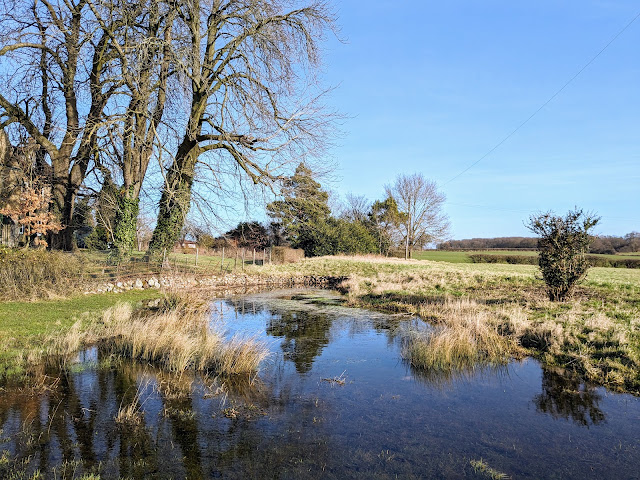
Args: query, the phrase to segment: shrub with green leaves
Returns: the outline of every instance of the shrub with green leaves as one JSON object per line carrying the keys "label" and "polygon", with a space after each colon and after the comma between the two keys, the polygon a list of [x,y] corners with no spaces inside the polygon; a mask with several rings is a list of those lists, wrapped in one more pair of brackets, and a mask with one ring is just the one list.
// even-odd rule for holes
{"label": "shrub with green leaves", "polygon": [[547,289],[549,297],[552,301],[563,301],[572,295],[575,285],[584,278],[590,265],[586,257],[591,241],[590,231],[601,219],[590,213],[586,213],[580,209],[576,209],[567,213],[564,217],[556,216],[551,212],[531,216],[527,227],[538,236],[538,261]]}

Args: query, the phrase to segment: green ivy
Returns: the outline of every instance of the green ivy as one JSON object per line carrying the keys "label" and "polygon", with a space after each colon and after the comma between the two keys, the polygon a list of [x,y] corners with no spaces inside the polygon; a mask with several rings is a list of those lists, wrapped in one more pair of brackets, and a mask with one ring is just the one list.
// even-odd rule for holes
{"label": "green ivy", "polygon": [[165,190],[162,195],[160,203],[160,208],[156,227],[154,230],[147,254],[148,259],[154,262],[158,262],[162,261],[165,251],[170,252],[174,245],[178,240],[187,214],[189,209],[191,197],[191,187],[190,182],[183,180],[175,183],[177,183],[170,194]]}
{"label": "green ivy", "polygon": [[129,190],[122,188],[117,196],[117,207],[115,217],[114,232],[114,248],[113,252],[110,256],[111,260],[118,263],[130,255],[135,245],[137,221],[139,210],[139,198],[134,195],[133,187],[129,187]]}

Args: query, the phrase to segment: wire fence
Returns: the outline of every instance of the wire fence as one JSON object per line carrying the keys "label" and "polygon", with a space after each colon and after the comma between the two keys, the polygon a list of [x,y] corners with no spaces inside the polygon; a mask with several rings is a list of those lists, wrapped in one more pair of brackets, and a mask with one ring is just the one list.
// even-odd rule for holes
{"label": "wire fence", "polygon": [[189,248],[174,249],[170,252],[164,251],[160,261],[151,261],[146,257],[144,252],[134,252],[123,259],[115,256],[112,250],[80,252],[81,257],[86,260],[83,275],[96,280],[103,280],[108,281],[112,279],[125,280],[151,276],[166,275],[181,275],[185,274],[203,276],[234,274],[239,274],[268,265],[293,262],[305,257],[303,251],[284,247],[271,247],[259,249],[249,248],[237,248],[205,249]]}

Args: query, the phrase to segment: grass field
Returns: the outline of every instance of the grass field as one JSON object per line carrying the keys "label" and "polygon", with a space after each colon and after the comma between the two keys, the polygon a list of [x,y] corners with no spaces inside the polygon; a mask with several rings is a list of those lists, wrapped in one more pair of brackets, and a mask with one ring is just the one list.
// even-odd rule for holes
{"label": "grass field", "polygon": [[[537,256],[537,252],[529,250],[497,250],[475,251],[457,251],[437,250],[413,251],[412,258],[418,260],[427,260],[454,263],[472,263],[470,255],[474,254],[485,255],[499,255],[522,256]],[[640,252],[636,253],[615,255],[599,254],[592,254],[596,257],[607,259],[638,259],[640,256]]]}

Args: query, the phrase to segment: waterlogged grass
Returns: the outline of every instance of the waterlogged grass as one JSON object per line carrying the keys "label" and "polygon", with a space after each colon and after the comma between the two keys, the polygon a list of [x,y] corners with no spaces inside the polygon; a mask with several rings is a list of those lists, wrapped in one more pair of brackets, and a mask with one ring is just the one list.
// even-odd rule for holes
{"label": "waterlogged grass", "polygon": [[349,277],[342,285],[352,305],[416,314],[433,325],[433,331],[413,335],[408,339],[403,351],[407,360],[419,368],[430,369],[462,369],[478,363],[500,364],[512,357],[531,355],[550,365],[555,365],[575,371],[591,381],[605,385],[612,389],[640,394],[640,271],[631,269],[593,268],[570,301],[561,303],[549,301],[537,267],[528,265],[446,263],[414,260],[408,261],[370,257],[326,257],[306,260],[298,264],[268,267],[264,270],[273,274],[302,275],[335,275]]}
{"label": "waterlogged grass", "polygon": [[510,478],[508,475],[493,468],[488,465],[482,458],[478,460],[470,460],[470,464],[474,470],[475,473],[482,474],[486,478],[493,480],[506,480]]}
{"label": "waterlogged grass", "polygon": [[[256,372],[261,362],[269,354],[266,346],[252,339],[234,337],[226,340],[223,333],[211,328],[207,303],[192,296],[186,299],[179,298],[177,302],[153,314],[137,315],[133,312],[129,304],[121,304],[106,311],[100,322],[90,326],[86,331],[89,341],[98,342],[100,348],[109,353],[122,357],[155,365],[169,371],[179,373],[190,370],[230,375]],[[71,344],[75,344],[75,337],[71,334],[65,338]]]}
{"label": "waterlogged grass", "polygon": [[51,346],[51,339],[66,335],[79,320],[81,325],[100,317],[102,312],[118,303],[122,302],[135,304],[162,297],[161,293],[156,290],[147,290],[141,291],[134,290],[116,295],[112,294],[94,295],[57,300],[45,300],[34,302],[0,302],[0,378],[18,376],[25,372],[25,366],[38,362]]}
{"label": "waterlogged grass", "polygon": [[[153,290],[128,292],[118,295],[97,295],[65,300],[26,303],[15,302],[0,304],[0,379],[20,377],[37,366],[47,363],[64,363],[84,347],[96,344],[104,351],[118,357],[153,364],[172,372],[199,371],[221,374],[254,373],[267,354],[266,346],[249,339],[235,337],[227,340],[223,333],[211,329],[206,297],[165,295]],[[161,307],[155,311],[141,307],[143,301],[162,298]]]}

